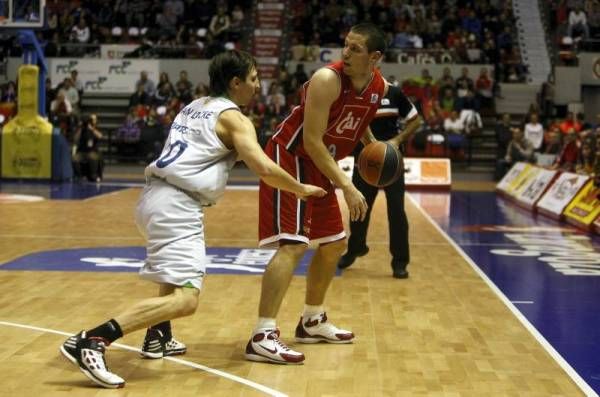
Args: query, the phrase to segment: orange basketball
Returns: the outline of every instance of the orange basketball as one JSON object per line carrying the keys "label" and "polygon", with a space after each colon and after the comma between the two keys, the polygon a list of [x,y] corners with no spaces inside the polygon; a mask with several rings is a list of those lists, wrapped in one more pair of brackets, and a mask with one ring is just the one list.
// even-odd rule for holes
{"label": "orange basketball", "polygon": [[358,171],[360,176],[368,183],[374,186],[380,187],[384,187],[389,185],[396,181],[404,171],[403,160],[402,156],[399,150],[390,143],[381,141],[377,141],[369,144],[363,148],[358,158]]}

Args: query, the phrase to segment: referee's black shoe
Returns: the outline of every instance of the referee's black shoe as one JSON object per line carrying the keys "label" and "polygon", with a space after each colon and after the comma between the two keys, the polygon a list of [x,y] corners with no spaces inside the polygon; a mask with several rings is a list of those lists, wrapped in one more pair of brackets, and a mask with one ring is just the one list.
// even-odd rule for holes
{"label": "referee's black shoe", "polygon": [[408,264],[404,263],[402,263],[396,259],[392,259],[391,264],[392,269],[394,278],[403,279],[409,278],[409,274],[406,268]]}
{"label": "referee's black shoe", "polygon": [[340,259],[337,265],[338,269],[344,269],[349,267],[353,264],[357,257],[361,257],[365,255],[369,252],[369,246],[365,246],[357,250],[347,251]]}

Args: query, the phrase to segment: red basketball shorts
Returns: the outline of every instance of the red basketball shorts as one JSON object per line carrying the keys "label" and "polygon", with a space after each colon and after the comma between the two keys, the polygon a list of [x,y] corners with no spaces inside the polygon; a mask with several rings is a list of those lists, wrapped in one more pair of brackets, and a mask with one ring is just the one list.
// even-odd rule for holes
{"label": "red basketball shorts", "polygon": [[261,181],[259,191],[259,245],[263,246],[275,243],[281,240],[291,240],[303,242],[315,241],[319,243],[327,243],[345,238],[345,234],[340,210],[334,188],[331,183],[316,167],[311,160],[298,157],[273,141],[269,141],[265,149],[266,154],[276,163],[300,182],[319,186],[327,190],[327,195],[321,198],[310,198],[305,201],[297,199],[293,193],[273,188]]}

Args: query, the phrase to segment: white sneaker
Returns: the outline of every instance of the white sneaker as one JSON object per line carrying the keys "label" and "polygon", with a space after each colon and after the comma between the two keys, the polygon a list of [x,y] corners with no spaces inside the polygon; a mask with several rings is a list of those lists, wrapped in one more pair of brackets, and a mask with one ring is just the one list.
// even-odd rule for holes
{"label": "white sneaker", "polygon": [[324,342],[338,344],[352,343],[355,336],[351,331],[340,329],[327,321],[327,314],[324,312],[305,318],[306,317],[301,317],[296,329],[295,336],[296,341],[302,343],[315,343]]}
{"label": "white sneaker", "polygon": [[141,355],[146,358],[156,359],[168,356],[185,354],[187,350],[185,344],[182,343],[173,338],[166,340],[161,331],[157,329],[148,328],[141,351]]}
{"label": "white sneaker", "polygon": [[95,383],[106,388],[123,388],[126,382],[107,368],[104,356],[106,344],[105,340],[101,338],[91,337],[87,337],[85,330],[78,334],[70,337],[61,345],[60,350],[63,355],[73,363],[90,379]]}
{"label": "white sneaker", "polygon": [[288,347],[279,338],[281,332],[277,329],[265,329],[253,334],[246,347],[245,356],[250,361],[278,363],[283,364],[301,364],[305,358],[302,353],[292,350]]}

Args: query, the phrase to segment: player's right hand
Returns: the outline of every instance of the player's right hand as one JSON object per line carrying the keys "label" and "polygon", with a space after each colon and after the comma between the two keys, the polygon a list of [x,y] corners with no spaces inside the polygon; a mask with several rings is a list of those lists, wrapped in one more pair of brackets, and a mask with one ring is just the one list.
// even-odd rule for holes
{"label": "player's right hand", "polygon": [[325,190],[320,187],[308,184],[302,184],[302,189],[300,192],[296,193],[297,198],[302,199],[300,200],[305,200],[310,197],[324,197],[327,193]]}
{"label": "player's right hand", "polygon": [[366,216],[368,207],[365,199],[362,193],[352,184],[347,187],[342,189],[344,196],[346,202],[349,210],[350,216],[350,221],[364,221]]}

